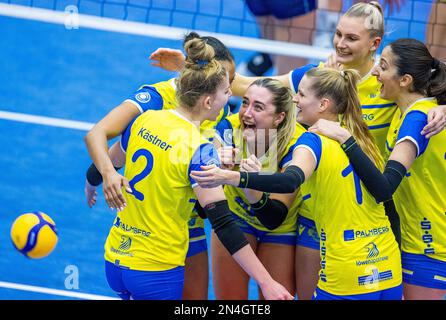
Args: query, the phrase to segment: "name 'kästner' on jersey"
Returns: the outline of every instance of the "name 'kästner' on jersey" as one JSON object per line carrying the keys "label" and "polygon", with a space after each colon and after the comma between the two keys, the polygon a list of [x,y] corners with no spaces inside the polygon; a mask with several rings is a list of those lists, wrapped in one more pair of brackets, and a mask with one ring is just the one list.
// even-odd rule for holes
{"label": "name 'k\u00e4stner' on jersey", "polygon": [[143,127],[141,127],[137,135],[142,138],[155,145],[161,148],[162,150],[166,151],[170,148],[172,148],[173,147],[169,144],[163,141],[156,135],[150,134],[150,131],[147,129]]}

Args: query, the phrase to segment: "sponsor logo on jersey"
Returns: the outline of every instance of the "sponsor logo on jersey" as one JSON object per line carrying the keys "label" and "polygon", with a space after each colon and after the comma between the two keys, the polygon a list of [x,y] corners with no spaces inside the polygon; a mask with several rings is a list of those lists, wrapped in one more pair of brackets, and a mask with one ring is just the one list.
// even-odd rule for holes
{"label": "sponsor logo on jersey", "polygon": [[[110,251],[114,253],[122,256],[133,257],[134,257],[133,253],[129,252],[122,251],[113,247],[110,247]],[[119,260],[117,260],[118,262],[119,264]],[[114,263],[117,265],[120,265],[118,264]]]}
{"label": "sponsor logo on jersey", "polygon": [[135,95],[136,100],[142,103],[146,103],[150,101],[151,99],[151,95],[147,92],[140,92]]}
{"label": "sponsor logo on jersey", "polygon": [[132,243],[132,239],[128,237],[124,236],[121,236],[121,243],[119,247],[119,251],[120,250],[126,251],[130,249]]}
{"label": "sponsor logo on jersey", "polygon": [[123,231],[132,233],[136,235],[140,234],[141,235],[146,237],[150,236],[151,233],[149,232],[130,225],[126,224],[121,221],[120,217],[117,217],[115,222],[114,225],[117,228],[123,230]]}
{"label": "sponsor logo on jersey", "polygon": [[371,242],[365,247],[368,253],[367,256],[368,259],[375,257],[377,257],[379,255],[379,251],[375,243]]}
{"label": "sponsor logo on jersey", "polygon": [[358,267],[364,265],[370,265],[378,263],[383,261],[387,261],[388,260],[388,256],[379,257],[380,253],[377,246],[374,242],[371,242],[365,246],[364,249],[367,253],[366,258],[365,260],[358,260],[357,259],[356,264]]}
{"label": "sponsor logo on jersey", "polygon": [[327,275],[325,274],[326,264],[326,247],[325,243],[326,239],[326,234],[324,230],[325,229],[321,229],[321,233],[320,237],[321,241],[321,266],[321,270],[319,274],[319,279],[323,282],[327,282]]}
{"label": "sponsor logo on jersey", "polygon": [[372,274],[368,275],[360,276],[358,278],[358,285],[362,286],[366,286],[376,284],[380,282],[387,281],[393,279],[393,275],[391,270],[387,270],[379,273],[378,269],[374,268],[373,270],[372,268]]}
{"label": "sponsor logo on jersey", "polygon": [[380,227],[367,230],[354,230],[352,229],[348,230],[344,230],[344,241],[352,241],[358,238],[364,238],[376,236],[389,232],[389,227],[385,226],[386,227]]}

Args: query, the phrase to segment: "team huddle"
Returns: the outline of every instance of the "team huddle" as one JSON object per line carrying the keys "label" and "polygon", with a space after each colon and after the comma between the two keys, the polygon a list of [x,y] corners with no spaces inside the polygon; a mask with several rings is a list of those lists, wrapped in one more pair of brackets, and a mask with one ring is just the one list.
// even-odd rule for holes
{"label": "team huddle", "polygon": [[[159,49],[150,56],[160,67],[181,71],[177,78],[141,87],[91,129],[85,139],[93,164],[87,169],[86,196],[90,207],[96,203],[97,188],[102,182],[105,200],[118,213],[105,243],[105,269],[108,284],[123,299],[207,299],[209,283],[208,251],[203,220],[208,219],[213,228],[210,251],[216,299],[248,299],[249,278],[257,281],[260,299],[299,300],[393,300],[442,299],[446,293],[446,214],[446,65],[433,57],[422,42],[412,39],[399,39],[385,47],[378,62],[375,56],[384,34],[383,10],[377,2],[355,4],[340,18],[333,39],[335,51],[327,61],[298,67],[287,74],[267,78],[236,75],[234,58],[226,46],[216,38],[190,33],[184,40],[185,56],[178,50]],[[227,104],[231,94],[243,97],[239,112],[232,114]],[[108,140],[120,135],[121,139],[108,149]],[[123,176],[116,171],[125,166]]]}

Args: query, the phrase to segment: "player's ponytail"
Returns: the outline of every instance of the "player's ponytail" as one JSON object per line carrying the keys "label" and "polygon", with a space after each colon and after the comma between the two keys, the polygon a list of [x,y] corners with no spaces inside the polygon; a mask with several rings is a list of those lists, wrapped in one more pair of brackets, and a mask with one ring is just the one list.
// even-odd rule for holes
{"label": "player's ponytail", "polygon": [[363,120],[360,103],[357,91],[357,83],[360,77],[356,70],[350,69],[341,71],[329,68],[313,68],[306,73],[306,76],[312,80],[311,88],[318,99],[327,98],[331,101],[331,105],[333,112],[339,115],[341,124],[349,130],[361,148],[379,169],[383,167],[383,160],[378,148],[366,124]]}
{"label": "player's ponytail", "polygon": [[400,76],[407,74],[412,76],[413,81],[410,90],[412,92],[416,92],[429,97],[436,97],[439,104],[446,104],[446,65],[432,56],[424,43],[415,39],[408,39],[399,39],[389,44],[389,46],[395,58],[394,63],[397,69],[397,74]]}
{"label": "player's ponytail", "polygon": [[351,133],[361,148],[374,162],[378,168],[383,169],[383,160],[378,147],[366,124],[363,120],[363,116],[357,90],[357,84],[360,78],[359,74],[354,69],[349,69],[340,72],[345,81],[345,88],[344,93],[347,99],[346,109],[342,112],[340,112],[342,115],[341,125],[345,126]]}
{"label": "player's ponytail", "polygon": [[428,96],[436,97],[438,104],[442,105],[446,104],[446,64],[442,62],[435,58],[433,58],[432,65],[430,83],[428,89]]}
{"label": "player's ponytail", "polygon": [[199,38],[193,38],[185,43],[184,48],[186,52],[186,57],[185,66],[180,75],[177,82],[178,87],[176,92],[178,101],[182,106],[192,108],[195,106],[202,95],[215,93],[218,86],[227,76],[227,72],[222,66],[220,62],[215,59],[215,52],[212,46],[208,45],[206,40]]}

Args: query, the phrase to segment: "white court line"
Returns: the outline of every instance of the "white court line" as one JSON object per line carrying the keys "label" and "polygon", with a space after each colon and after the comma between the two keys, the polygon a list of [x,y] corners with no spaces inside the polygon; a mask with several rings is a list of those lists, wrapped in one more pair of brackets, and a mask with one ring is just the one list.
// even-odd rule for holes
{"label": "white court line", "polygon": [[42,287],[33,286],[20,284],[16,283],[4,282],[0,281],[0,287],[10,289],[26,291],[41,293],[60,296],[75,298],[81,299],[94,300],[120,300],[120,299],[113,297],[99,295],[82,293],[70,291],[54,289]]}
{"label": "white court line", "polygon": [[[313,59],[326,60],[333,50],[325,48],[287,42],[236,36],[220,33],[213,33],[201,30],[196,30],[200,35],[204,35],[216,37],[229,47],[247,50],[254,51]],[[82,14],[77,14],[78,26],[87,28],[152,37],[165,39],[178,40],[182,41],[184,37],[190,30],[181,28],[162,26],[160,25],[114,19]],[[0,15],[64,25],[72,23],[72,16],[67,12],[57,11],[25,6],[0,3]]]}
{"label": "white court line", "polygon": [[79,121],[68,120],[57,118],[53,118],[49,117],[32,115],[28,114],[3,111],[0,110],[0,119],[29,123],[39,124],[43,125],[59,127],[73,129],[85,131],[89,131],[94,125],[94,123],[83,122]]}

